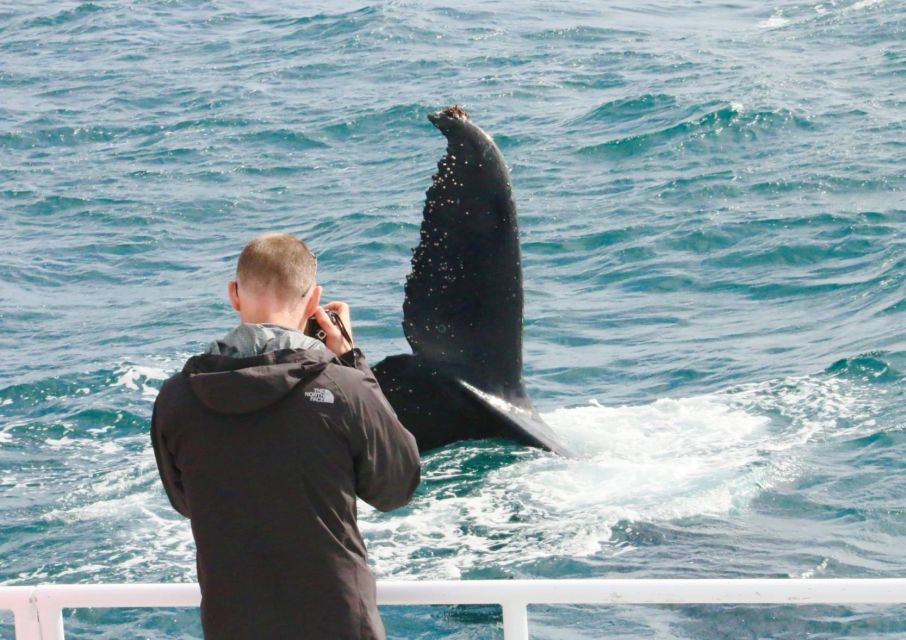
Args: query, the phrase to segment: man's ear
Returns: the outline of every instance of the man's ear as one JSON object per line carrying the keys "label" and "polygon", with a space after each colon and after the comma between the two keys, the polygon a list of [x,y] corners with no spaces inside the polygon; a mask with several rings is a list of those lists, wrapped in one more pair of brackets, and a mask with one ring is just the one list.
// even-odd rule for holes
{"label": "man's ear", "polygon": [[313,315],[320,302],[322,290],[322,286],[313,286],[308,302],[306,303],[303,318],[303,323],[306,322],[309,317]]}
{"label": "man's ear", "polygon": [[232,306],[237,312],[241,311],[241,306],[239,297],[238,292],[238,281],[232,279],[228,284],[228,294],[230,302]]}

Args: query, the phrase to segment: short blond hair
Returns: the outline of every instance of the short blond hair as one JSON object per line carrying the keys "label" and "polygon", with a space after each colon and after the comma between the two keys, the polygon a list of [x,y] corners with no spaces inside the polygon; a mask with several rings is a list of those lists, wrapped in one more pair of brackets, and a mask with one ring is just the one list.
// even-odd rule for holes
{"label": "short blond hair", "polygon": [[254,289],[263,293],[270,292],[282,299],[300,299],[306,295],[315,284],[316,268],[316,258],[303,241],[289,234],[277,233],[269,233],[258,236],[249,242],[239,256],[236,272],[236,279],[240,286]]}

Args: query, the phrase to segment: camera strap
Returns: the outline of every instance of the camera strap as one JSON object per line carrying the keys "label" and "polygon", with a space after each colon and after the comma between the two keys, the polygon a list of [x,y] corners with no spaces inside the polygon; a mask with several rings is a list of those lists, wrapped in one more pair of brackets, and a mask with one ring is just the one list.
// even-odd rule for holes
{"label": "camera strap", "polygon": [[350,346],[350,350],[354,349],[355,347],[354,343],[344,324],[339,316],[340,315],[332,314],[331,313],[330,318],[334,325],[340,330],[341,334],[344,339]]}

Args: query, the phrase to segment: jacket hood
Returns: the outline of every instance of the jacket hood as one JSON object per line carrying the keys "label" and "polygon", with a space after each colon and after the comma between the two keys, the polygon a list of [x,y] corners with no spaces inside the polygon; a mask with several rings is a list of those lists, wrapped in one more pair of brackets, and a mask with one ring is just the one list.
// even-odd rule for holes
{"label": "jacket hood", "polygon": [[[257,332],[254,328],[250,330],[242,327],[257,327],[262,325],[242,325],[224,339],[210,345],[208,353],[191,357],[184,366],[183,373],[188,379],[191,390],[204,405],[215,412],[227,414],[239,414],[252,412],[275,403],[292,391],[297,385],[315,377],[331,362],[338,361],[332,352],[319,343],[313,348],[281,348],[266,351],[273,345],[273,341],[260,341],[253,347],[241,350],[231,347],[236,341],[226,339],[239,330],[242,336]],[[215,344],[223,346],[218,353],[211,353]],[[262,353],[253,353],[258,350],[266,350]],[[221,355],[225,352],[238,355]]]}
{"label": "jacket hood", "polygon": [[229,356],[237,358],[248,357],[282,349],[317,349],[326,350],[325,344],[299,331],[275,324],[265,323],[242,323],[228,333],[224,337],[209,344],[205,352],[209,354]]}

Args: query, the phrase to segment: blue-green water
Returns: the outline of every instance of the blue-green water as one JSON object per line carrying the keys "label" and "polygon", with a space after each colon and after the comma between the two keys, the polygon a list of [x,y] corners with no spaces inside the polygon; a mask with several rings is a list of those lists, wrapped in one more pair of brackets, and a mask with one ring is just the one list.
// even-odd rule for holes
{"label": "blue-green water", "polygon": [[[235,321],[224,294],[239,249],[250,236],[272,229],[299,234],[316,249],[326,295],[352,303],[357,337],[372,361],[408,350],[400,325],[404,281],[427,187],[445,143],[424,114],[458,101],[495,138],[510,163],[521,222],[526,288],[526,384],[547,421],[585,457],[571,461],[497,441],[455,445],[425,456],[424,482],[410,508],[385,516],[363,508],[361,519],[377,576],[396,579],[626,576],[767,577],[899,576],[906,574],[906,329],[906,7],[893,0],[602,3],[390,2],[327,10],[309,3],[161,0],[130,4],[101,1],[0,3],[0,583],[194,581],[194,550],[188,525],[169,508],[159,483],[146,430],[159,382]],[[530,614],[534,638],[906,638],[903,608],[880,607],[534,607]],[[66,612],[71,638],[199,638],[197,610],[80,611]],[[498,610],[417,607],[383,609],[391,638],[499,638]],[[0,638],[13,634],[8,615],[0,619]]]}

